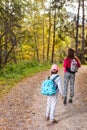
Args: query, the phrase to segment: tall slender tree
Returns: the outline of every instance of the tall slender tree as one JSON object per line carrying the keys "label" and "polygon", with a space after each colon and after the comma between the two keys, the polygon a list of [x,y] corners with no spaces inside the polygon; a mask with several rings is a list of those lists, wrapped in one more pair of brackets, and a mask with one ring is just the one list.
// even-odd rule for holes
{"label": "tall slender tree", "polygon": [[82,47],[81,58],[81,62],[84,63],[84,0],[82,0]]}
{"label": "tall slender tree", "polygon": [[55,43],[55,39],[56,27],[56,8],[54,8],[54,22],[53,27],[54,25],[53,30],[53,41],[52,50],[51,63],[55,62],[54,61],[54,51]]}
{"label": "tall slender tree", "polygon": [[78,9],[76,21],[76,48],[75,46],[76,50],[76,54],[78,57],[78,36],[79,24],[79,20],[80,8],[80,0],[78,2]]}
{"label": "tall slender tree", "polygon": [[49,23],[48,32],[48,36],[47,49],[47,62],[49,59],[49,52],[50,44],[51,32],[51,9],[49,9],[48,18],[49,16]]}

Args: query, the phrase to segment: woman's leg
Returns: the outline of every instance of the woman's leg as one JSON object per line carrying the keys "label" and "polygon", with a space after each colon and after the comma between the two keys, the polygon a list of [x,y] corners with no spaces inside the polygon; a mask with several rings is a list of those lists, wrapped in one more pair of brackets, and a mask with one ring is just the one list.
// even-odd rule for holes
{"label": "woman's leg", "polygon": [[64,99],[63,103],[66,104],[67,102],[67,98],[68,90],[68,86],[70,75],[71,74],[67,72],[65,73],[64,74]]}
{"label": "woman's leg", "polygon": [[71,74],[70,77],[70,96],[69,103],[72,103],[72,99],[74,95],[74,86],[75,78],[75,74]]}
{"label": "woman's leg", "polygon": [[67,97],[68,89],[69,77],[70,74],[67,72],[64,74],[64,97]]}
{"label": "woman's leg", "polygon": [[74,86],[75,78],[75,74],[71,74],[70,77],[70,97],[73,97],[74,95]]}

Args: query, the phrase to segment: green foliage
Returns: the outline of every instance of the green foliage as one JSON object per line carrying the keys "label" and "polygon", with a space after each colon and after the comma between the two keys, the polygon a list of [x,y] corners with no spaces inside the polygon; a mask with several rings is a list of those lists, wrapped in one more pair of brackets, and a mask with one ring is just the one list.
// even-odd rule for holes
{"label": "green foliage", "polygon": [[36,69],[40,67],[41,67],[43,66],[36,61],[25,61],[17,64],[8,64],[5,68],[0,71],[0,78],[2,78],[3,76],[4,79],[11,80],[11,79],[15,81],[17,81],[21,79],[26,76],[27,76],[31,74],[32,76],[33,72],[35,72]]}
{"label": "green foliage", "polygon": [[20,82],[23,78],[27,78],[27,77],[39,72],[47,69],[50,68],[50,64],[44,63],[39,64],[36,60],[32,60],[34,61],[25,61],[18,64],[9,64],[4,68],[1,70],[0,71],[0,97],[2,97],[2,95],[6,94],[9,90],[16,85],[16,83]]}

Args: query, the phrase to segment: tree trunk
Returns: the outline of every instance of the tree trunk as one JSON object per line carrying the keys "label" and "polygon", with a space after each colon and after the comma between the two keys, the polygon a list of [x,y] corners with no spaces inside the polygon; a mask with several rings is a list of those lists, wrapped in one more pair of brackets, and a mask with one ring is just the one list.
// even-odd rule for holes
{"label": "tree trunk", "polygon": [[[2,66],[2,48],[0,47],[0,69]],[[0,41],[0,45],[1,47],[1,39]]]}
{"label": "tree trunk", "polygon": [[84,61],[84,0],[82,0],[82,47],[81,58],[81,62],[83,65]]}
{"label": "tree trunk", "polygon": [[14,48],[17,43],[15,38],[15,40],[11,39],[12,45],[5,58],[4,64],[6,64],[8,60],[10,54]]}
{"label": "tree trunk", "polygon": [[76,54],[78,57],[78,35],[79,23],[79,18],[80,6],[80,0],[77,2],[79,2],[78,5],[78,11],[76,21]]}
{"label": "tree trunk", "polygon": [[55,37],[56,25],[56,9],[55,7],[54,16],[54,23],[53,36],[53,41],[52,50],[51,63],[55,62],[54,61],[54,53],[55,41]]}
{"label": "tree trunk", "polygon": [[47,51],[47,62],[49,59],[49,53],[50,43],[51,31],[51,10],[49,8],[49,25],[48,38]]}
{"label": "tree trunk", "polygon": [[8,26],[7,19],[5,19],[4,26],[5,34],[5,38],[4,51],[4,62],[5,64],[5,60],[7,56],[8,50],[7,51],[8,38]]}
{"label": "tree trunk", "polygon": [[39,58],[38,47],[36,37],[36,33],[34,31],[34,35],[35,45],[36,56],[39,63]]}
{"label": "tree trunk", "polygon": [[42,49],[43,55],[42,53],[43,58],[43,62],[45,57],[44,54],[44,14],[43,16],[43,38],[42,45],[43,43],[42,48]]}

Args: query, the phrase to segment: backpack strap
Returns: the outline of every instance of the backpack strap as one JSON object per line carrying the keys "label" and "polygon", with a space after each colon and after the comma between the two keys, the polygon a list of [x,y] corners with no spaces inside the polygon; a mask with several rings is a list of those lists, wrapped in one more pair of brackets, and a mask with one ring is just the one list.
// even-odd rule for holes
{"label": "backpack strap", "polygon": [[50,79],[50,77],[49,75],[47,79]]}
{"label": "backpack strap", "polygon": [[[55,79],[60,76],[58,75],[56,76],[51,80],[54,82],[55,82]],[[58,89],[58,85],[56,83],[56,91]]]}
{"label": "backpack strap", "polygon": [[60,76],[58,75],[56,76],[52,79],[53,81],[58,77]]}
{"label": "backpack strap", "polygon": [[[58,77],[60,76],[58,75],[56,76],[52,79],[53,81]],[[50,79],[50,76],[48,76],[48,79]]]}

